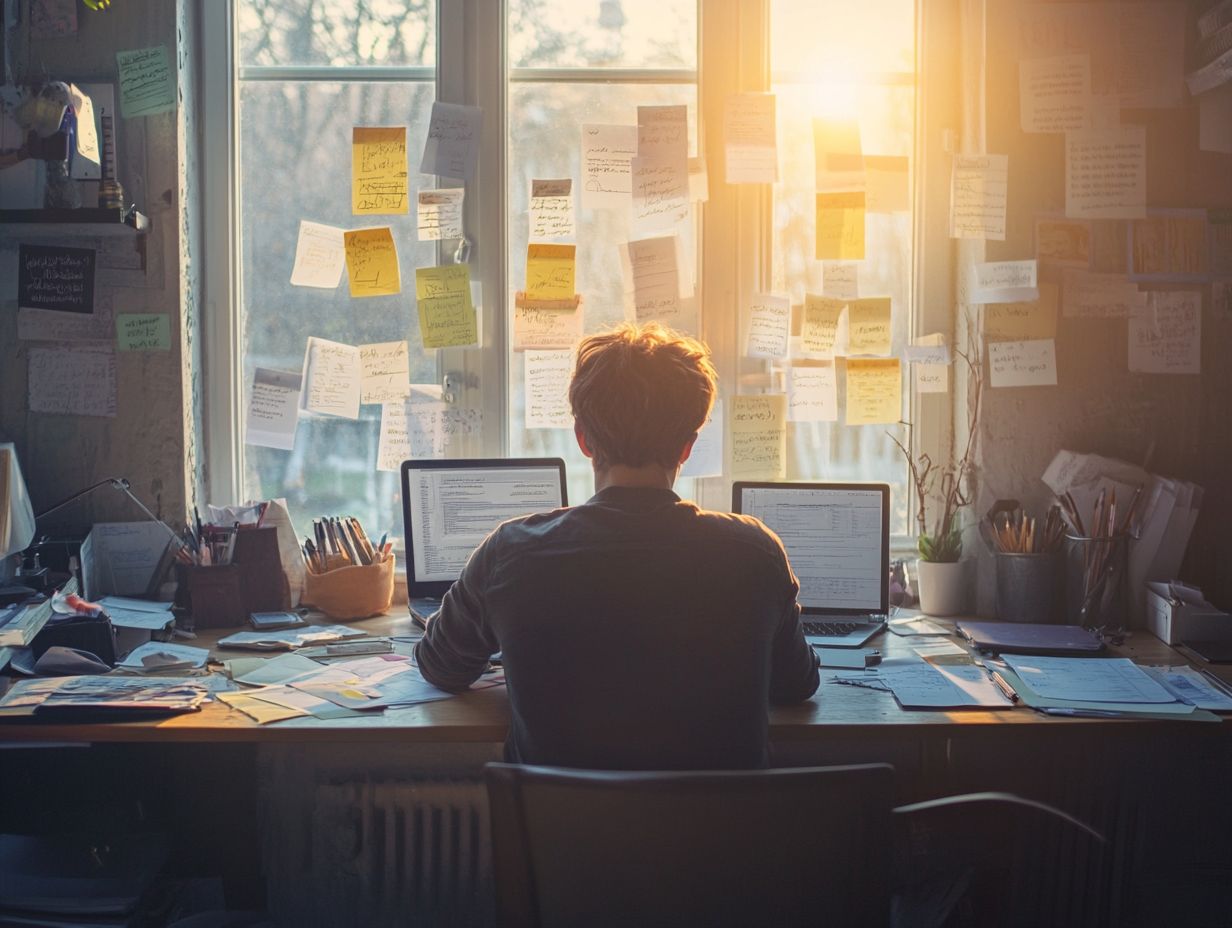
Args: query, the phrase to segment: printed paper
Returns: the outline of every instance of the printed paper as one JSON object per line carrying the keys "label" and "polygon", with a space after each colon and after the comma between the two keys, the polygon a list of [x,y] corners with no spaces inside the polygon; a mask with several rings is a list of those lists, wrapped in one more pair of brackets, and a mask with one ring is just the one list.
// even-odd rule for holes
{"label": "printed paper", "polygon": [[757,183],[773,183],[777,181],[777,160],[775,107],[776,99],[773,94],[757,93],[745,93],[728,96],[725,104],[724,123],[726,182],[730,184]]}
{"label": "printed paper", "polygon": [[408,175],[406,145],[406,127],[354,127],[352,131],[352,212],[357,215],[390,214],[406,214],[408,210]]}
{"label": "printed paper", "polygon": [[329,289],[336,288],[340,280],[342,271],[346,263],[343,229],[304,220],[300,220],[295,260],[290,279],[291,285]]}
{"label": "printed paper", "polygon": [[874,424],[897,424],[902,419],[902,381],[900,360],[896,358],[857,359],[849,358],[846,362],[846,422],[847,426]]}
{"label": "printed paper", "polygon": [[480,143],[482,120],[482,110],[478,107],[439,102],[433,102],[428,134],[420,167],[420,173],[470,180],[474,177]]}
{"label": "printed paper", "polygon": [[478,343],[478,322],[470,287],[469,264],[457,264],[438,267],[416,269],[416,294],[421,336],[424,348],[429,349],[473,345]]}
{"label": "printed paper", "polygon": [[361,376],[361,404],[380,404],[404,400],[410,393],[408,343],[404,340],[384,343],[373,343],[359,346],[359,353]]}
{"label": "printed paper", "polygon": [[302,389],[302,373],[257,368],[255,372],[246,423],[245,444],[284,450],[293,450]]}
{"label": "printed paper", "polygon": [[358,347],[309,336],[306,347],[302,375],[301,409],[309,412],[353,419],[358,419],[361,394],[361,372]]}
{"label": "printed paper", "polygon": [[1055,386],[1057,382],[1055,350],[1055,342],[1052,338],[1023,341],[995,341],[988,344],[990,375],[990,385],[995,388],[1010,387]]}
{"label": "printed paper", "polygon": [[417,236],[419,241],[429,241],[460,238],[463,234],[464,187],[420,191],[417,196]]}
{"label": "printed paper", "polygon": [[729,417],[728,430],[731,437],[731,465],[728,472],[733,479],[783,479],[786,471],[786,397],[783,393],[773,395],[735,396],[728,399]]}
{"label": "printed paper", "polygon": [[390,227],[346,231],[343,235],[351,298],[398,294],[401,290],[398,257]]}
{"label": "printed paper", "polygon": [[789,369],[788,392],[788,421],[807,422],[836,422],[838,417],[836,372],[833,363],[816,365],[794,365]]}
{"label": "printed paper", "polygon": [[551,351],[529,350],[524,353],[525,425],[526,429],[549,428],[573,429],[574,420],[569,401],[568,392],[574,364],[573,352],[569,351]]}
{"label": "printed paper", "polygon": [[1105,219],[1145,217],[1146,195],[1146,135],[1144,126],[1134,125],[1117,128],[1068,132],[1066,136],[1066,216],[1072,218]]}
{"label": "printed paper", "polygon": [[748,357],[786,358],[790,332],[791,306],[789,296],[775,294],[756,294],[750,307],[750,319],[745,352]]}
{"label": "printed paper", "polygon": [[950,236],[954,238],[984,239],[1001,241],[1005,240],[1007,199],[1008,155],[956,155],[953,160],[951,195]]}

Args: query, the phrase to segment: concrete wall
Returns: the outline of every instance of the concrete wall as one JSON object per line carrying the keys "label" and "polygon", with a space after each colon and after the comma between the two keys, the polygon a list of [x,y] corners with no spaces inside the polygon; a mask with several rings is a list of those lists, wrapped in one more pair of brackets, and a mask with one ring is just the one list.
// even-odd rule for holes
{"label": "concrete wall", "polygon": [[[98,14],[78,3],[78,32],[74,36],[42,40],[30,39],[26,0],[19,0],[20,22],[8,37],[11,73],[18,84],[45,78],[79,82],[115,82],[117,50],[163,45],[178,67],[180,104],[176,112],[117,121],[117,172],[129,201],[151,217],[145,271],[112,275],[116,285],[96,286],[98,296],[110,296],[116,313],[165,313],[170,317],[171,349],[159,352],[119,352],[117,358],[118,415],[114,418],[35,414],[27,409],[27,356],[36,343],[17,340],[16,250],[19,239],[10,226],[0,236],[0,434],[15,442],[37,510],[107,476],[128,477],[135,494],[160,516],[174,524],[182,521],[197,486],[200,393],[195,246],[198,233],[188,191],[196,168],[193,126],[194,4],[186,0],[125,0]],[[72,529],[96,521],[144,518],[132,503],[112,490],[103,489],[47,521],[46,529]],[[89,238],[60,241],[91,248]]]}

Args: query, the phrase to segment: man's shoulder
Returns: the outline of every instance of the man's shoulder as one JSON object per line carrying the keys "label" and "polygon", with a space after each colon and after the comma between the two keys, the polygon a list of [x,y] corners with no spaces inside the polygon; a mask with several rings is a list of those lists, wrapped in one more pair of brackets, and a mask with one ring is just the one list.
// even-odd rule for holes
{"label": "man's shoulder", "polygon": [[784,550],[780,540],[765,524],[755,517],[743,514],[697,509],[697,516],[700,530],[717,538],[728,540],[732,543],[749,546],[760,550],[773,557],[782,558]]}

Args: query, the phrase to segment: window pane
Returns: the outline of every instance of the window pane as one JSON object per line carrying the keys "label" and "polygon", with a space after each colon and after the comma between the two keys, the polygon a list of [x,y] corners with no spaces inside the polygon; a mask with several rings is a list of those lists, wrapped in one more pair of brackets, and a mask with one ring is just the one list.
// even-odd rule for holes
{"label": "window pane", "polygon": [[[425,137],[434,93],[433,84],[257,82],[240,86],[241,172],[241,259],[242,265],[245,411],[255,366],[294,371],[301,369],[307,337],[316,336],[349,344],[408,340],[413,384],[437,382],[435,352],[423,351],[414,303],[414,267],[437,264],[434,243],[417,241],[414,206],[408,216],[353,216],[351,212],[351,128],[356,125],[407,125],[409,162],[418,161],[417,147]],[[398,474],[376,471],[380,406],[364,404],[358,421],[319,416],[301,416],[293,452],[245,446],[245,491],[250,498],[286,497],[297,526],[308,525],[311,518],[331,514],[356,514],[374,538],[388,530],[392,538],[402,538]],[[345,228],[390,225],[400,261],[402,293],[396,296],[351,299],[345,273],[336,291],[288,285],[301,218]],[[421,186],[434,186],[435,179],[419,175],[411,167],[410,201]]]}
{"label": "window pane", "polygon": [[695,68],[697,59],[697,0],[511,0],[509,8],[509,60],[514,68],[547,67]]}
{"label": "window pane", "polygon": [[241,65],[283,66],[431,66],[435,65],[436,0],[367,0],[361,4],[350,0],[243,0],[236,9],[238,59]]}
{"label": "window pane", "polygon": [[824,75],[853,77],[876,72],[911,72],[915,70],[914,5],[903,0],[861,0],[853,3],[846,0],[773,0],[772,23],[772,69],[777,74],[791,72],[817,77]]}

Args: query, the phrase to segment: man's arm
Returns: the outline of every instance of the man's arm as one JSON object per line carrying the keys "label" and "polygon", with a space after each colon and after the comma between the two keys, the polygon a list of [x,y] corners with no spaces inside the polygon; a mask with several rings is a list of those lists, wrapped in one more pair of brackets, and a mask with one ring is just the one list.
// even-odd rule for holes
{"label": "man's arm", "polygon": [[772,704],[785,705],[801,702],[812,696],[819,686],[819,661],[813,649],[805,642],[800,620],[800,609],[796,596],[799,589],[793,578],[793,591],[789,602],[783,613],[773,644],[771,662],[770,699]]}
{"label": "man's arm", "polygon": [[489,657],[500,648],[484,616],[483,595],[491,565],[493,536],[489,536],[471,555],[459,578],[445,595],[440,609],[428,624],[424,636],[415,647],[415,659],[424,678],[435,687],[451,692],[465,691],[488,666]]}

